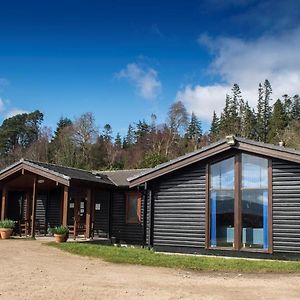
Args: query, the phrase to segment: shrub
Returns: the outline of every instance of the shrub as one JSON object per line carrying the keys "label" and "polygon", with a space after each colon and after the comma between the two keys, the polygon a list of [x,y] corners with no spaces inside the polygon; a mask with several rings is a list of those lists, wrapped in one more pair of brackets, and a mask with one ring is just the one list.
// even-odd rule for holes
{"label": "shrub", "polygon": [[59,226],[51,228],[48,229],[48,232],[53,235],[54,234],[66,235],[70,232],[69,231],[68,227],[62,225],[60,226]]}
{"label": "shrub", "polygon": [[4,219],[6,220],[0,221],[0,228],[4,228],[13,229],[15,226],[15,221],[8,219]]}

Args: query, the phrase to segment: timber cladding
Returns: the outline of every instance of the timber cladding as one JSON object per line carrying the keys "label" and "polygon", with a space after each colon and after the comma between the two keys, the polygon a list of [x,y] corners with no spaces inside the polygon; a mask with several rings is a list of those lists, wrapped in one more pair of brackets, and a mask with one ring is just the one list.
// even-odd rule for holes
{"label": "timber cladding", "polygon": [[112,204],[111,202],[112,208],[112,237],[116,237],[117,241],[122,242],[136,244],[142,244],[144,232],[143,225],[143,212],[144,206],[142,200],[141,207],[141,224],[126,224],[126,197],[128,190],[123,190],[125,191],[119,190],[121,191],[112,191]]}
{"label": "timber cladding", "polygon": [[296,164],[281,160],[273,159],[273,173],[272,175],[273,189],[273,249],[274,253],[279,252],[287,252],[292,253],[292,252],[300,254],[300,168],[299,164]]}
{"label": "timber cladding", "polygon": [[206,166],[202,163],[197,163],[192,166],[183,169],[163,178],[155,184],[153,199],[154,200],[153,215],[153,246],[167,246],[182,247],[205,248],[205,227],[206,183]]}

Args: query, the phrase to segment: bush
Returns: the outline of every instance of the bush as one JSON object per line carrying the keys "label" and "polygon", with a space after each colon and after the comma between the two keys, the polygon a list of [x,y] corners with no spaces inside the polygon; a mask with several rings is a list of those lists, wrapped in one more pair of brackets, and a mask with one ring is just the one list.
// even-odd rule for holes
{"label": "bush", "polygon": [[15,226],[15,221],[8,219],[4,219],[6,220],[0,221],[0,228],[2,228],[13,229]]}
{"label": "bush", "polygon": [[60,226],[59,226],[51,228],[48,229],[48,232],[53,235],[56,234],[62,235],[66,235],[70,232],[69,231],[68,227],[62,225]]}

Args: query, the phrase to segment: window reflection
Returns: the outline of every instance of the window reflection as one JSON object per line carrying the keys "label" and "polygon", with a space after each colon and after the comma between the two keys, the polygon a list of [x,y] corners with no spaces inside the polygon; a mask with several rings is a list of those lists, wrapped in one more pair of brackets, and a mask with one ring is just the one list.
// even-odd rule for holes
{"label": "window reflection", "polygon": [[261,248],[267,251],[268,247],[268,160],[266,159],[251,155],[246,154],[242,154],[242,229],[242,248]]}
{"label": "window reflection", "polygon": [[234,157],[221,161],[211,165],[210,180],[211,184],[210,189],[210,234],[210,241],[211,247],[233,247],[234,239]]}

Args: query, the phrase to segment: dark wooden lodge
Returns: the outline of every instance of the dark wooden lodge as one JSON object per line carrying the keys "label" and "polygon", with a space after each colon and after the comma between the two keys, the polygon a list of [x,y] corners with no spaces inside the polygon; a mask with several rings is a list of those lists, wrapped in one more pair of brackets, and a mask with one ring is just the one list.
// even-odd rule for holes
{"label": "dark wooden lodge", "polygon": [[215,254],[253,257],[291,257],[300,258],[300,151],[279,146],[261,143],[232,136],[151,169],[98,172],[91,172],[32,161],[22,160],[0,172],[1,196],[1,219],[8,218],[16,220],[18,224],[15,234],[46,234],[47,228],[63,224],[69,226],[72,237],[82,236],[89,238],[105,237],[122,243],[135,244],[150,247],[157,251]]}
{"label": "dark wooden lodge", "polygon": [[148,196],[147,211],[148,216],[147,231],[147,244],[158,251],[218,254],[240,256],[270,257],[295,256],[300,258],[300,151],[230,136],[225,139],[161,165],[130,178],[132,188],[143,185]]}
{"label": "dark wooden lodge", "polygon": [[93,172],[50,164],[26,160],[22,160],[1,171],[0,178],[2,196],[1,200],[1,219],[9,218],[17,222],[15,233],[21,235],[46,235],[49,227],[65,225],[70,229],[70,235],[75,238],[79,236],[90,238],[100,237],[113,238],[118,242],[142,244],[143,238],[142,217],[140,213],[142,207],[141,194],[135,189],[129,190],[129,183],[126,178],[142,171],[140,170],[131,170],[104,172]]}

